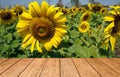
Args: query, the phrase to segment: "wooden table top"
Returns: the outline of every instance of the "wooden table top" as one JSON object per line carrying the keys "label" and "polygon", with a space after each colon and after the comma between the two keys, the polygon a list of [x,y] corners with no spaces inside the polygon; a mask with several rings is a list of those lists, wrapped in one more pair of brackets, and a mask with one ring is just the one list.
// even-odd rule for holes
{"label": "wooden table top", "polygon": [[120,77],[120,59],[118,58],[21,58],[1,58],[0,61],[0,77]]}

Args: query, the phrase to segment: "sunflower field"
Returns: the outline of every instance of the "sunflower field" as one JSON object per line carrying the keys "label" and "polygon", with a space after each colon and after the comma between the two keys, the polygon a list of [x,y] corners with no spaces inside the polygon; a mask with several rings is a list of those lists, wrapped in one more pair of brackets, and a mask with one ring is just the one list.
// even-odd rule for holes
{"label": "sunflower field", "polygon": [[119,52],[119,46],[120,43],[119,39],[120,35],[120,6],[104,6],[101,4],[96,3],[92,4],[89,3],[88,6],[84,6],[76,7],[74,6],[69,8],[65,7],[59,7],[54,5],[50,5],[45,1],[43,0],[41,4],[40,4],[36,1],[30,2],[27,7],[26,7],[19,5],[14,6],[10,8],[0,8],[0,57],[3,58],[29,58],[44,57],[69,58],[67,57],[86,58],[106,58],[116,57],[115,55],[116,51],[117,53],[116,48]]}

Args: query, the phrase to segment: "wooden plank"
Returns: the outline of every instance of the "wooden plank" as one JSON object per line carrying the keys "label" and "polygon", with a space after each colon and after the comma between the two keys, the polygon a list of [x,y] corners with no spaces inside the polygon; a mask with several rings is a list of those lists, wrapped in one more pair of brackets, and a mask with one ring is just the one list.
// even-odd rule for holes
{"label": "wooden plank", "polygon": [[40,77],[60,77],[60,71],[59,66],[60,68],[59,63],[59,58],[48,58],[42,71]]}
{"label": "wooden plank", "polygon": [[119,64],[120,64],[120,58],[112,58],[110,59]]}
{"label": "wooden plank", "polygon": [[34,59],[32,63],[21,73],[19,77],[39,77],[40,74],[44,65],[46,60],[42,58],[40,59],[41,58],[38,58]]}
{"label": "wooden plank", "polygon": [[7,60],[9,59],[7,58],[0,58],[0,64],[6,61]]}
{"label": "wooden plank", "polygon": [[110,67],[114,70],[120,74],[120,64],[119,64],[115,62],[110,59],[106,58],[102,59],[98,59],[100,60]]}
{"label": "wooden plank", "polygon": [[120,75],[112,69],[111,68],[107,66],[102,62],[98,59],[92,59],[88,58],[90,59],[86,59],[91,66],[103,77],[119,77]]}
{"label": "wooden plank", "polygon": [[33,59],[29,59],[25,58],[27,59],[22,59],[19,61],[14,65],[10,68],[0,75],[0,77],[18,77],[19,74],[30,64]]}
{"label": "wooden plank", "polygon": [[60,61],[61,65],[60,63],[61,67],[61,77],[80,77],[80,76],[71,58],[61,58]]}
{"label": "wooden plank", "polygon": [[100,77],[100,75],[85,61],[87,60],[80,58],[82,59],[77,58],[73,58],[73,60],[79,72],[81,77]]}
{"label": "wooden plank", "polygon": [[[13,58],[15,59],[12,58],[8,60],[1,64],[0,65],[0,74],[1,74],[5,71],[10,67],[20,60],[21,59]],[[6,60],[5,58],[4,60]]]}

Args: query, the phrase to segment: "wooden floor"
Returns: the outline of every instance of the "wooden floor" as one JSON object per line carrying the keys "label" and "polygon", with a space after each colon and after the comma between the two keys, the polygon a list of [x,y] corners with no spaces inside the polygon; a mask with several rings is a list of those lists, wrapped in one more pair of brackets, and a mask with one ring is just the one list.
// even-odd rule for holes
{"label": "wooden floor", "polygon": [[120,59],[118,58],[93,58],[95,59],[88,58],[84,59],[86,58],[22,58],[24,59],[16,58],[10,58],[12,59],[5,58],[1,58],[0,61],[0,77],[120,77]]}

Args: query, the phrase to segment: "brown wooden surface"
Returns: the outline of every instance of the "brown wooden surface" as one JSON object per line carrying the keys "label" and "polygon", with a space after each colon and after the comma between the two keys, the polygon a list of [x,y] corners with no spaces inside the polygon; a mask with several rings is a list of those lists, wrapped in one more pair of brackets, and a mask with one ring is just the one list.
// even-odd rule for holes
{"label": "brown wooden surface", "polygon": [[1,58],[0,61],[0,77],[120,77],[120,59],[118,58],[21,58]]}

